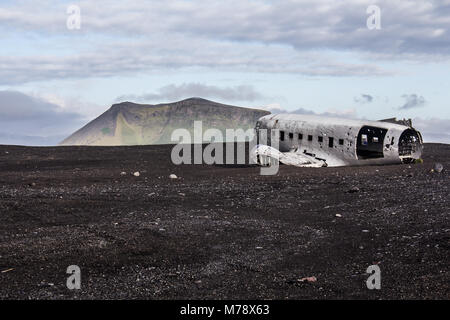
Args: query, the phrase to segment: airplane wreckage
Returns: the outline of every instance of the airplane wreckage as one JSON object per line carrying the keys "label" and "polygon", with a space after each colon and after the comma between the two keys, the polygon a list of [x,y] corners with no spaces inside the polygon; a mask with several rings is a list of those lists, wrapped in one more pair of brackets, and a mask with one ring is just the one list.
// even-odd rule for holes
{"label": "airplane wreckage", "polygon": [[[397,121],[396,118],[377,121],[353,120],[309,115],[289,114],[277,114],[261,117],[256,124],[257,146],[252,150],[251,157],[255,163],[265,166],[270,165],[274,160],[284,164],[302,167],[329,167],[363,165],[371,165],[405,163],[411,163],[421,158],[423,147],[423,140],[420,132],[413,128],[411,120],[403,120]],[[264,132],[268,145],[260,144],[261,136]],[[269,141],[275,136],[270,132],[278,129],[277,141]]]}

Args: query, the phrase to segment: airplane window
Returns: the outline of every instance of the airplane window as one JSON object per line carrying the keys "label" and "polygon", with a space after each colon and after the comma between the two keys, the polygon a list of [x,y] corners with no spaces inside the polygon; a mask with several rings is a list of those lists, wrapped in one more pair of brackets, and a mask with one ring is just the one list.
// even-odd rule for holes
{"label": "airplane window", "polygon": [[313,140],[313,136],[312,135],[308,135],[308,141],[312,141]]}
{"label": "airplane window", "polygon": [[284,131],[280,131],[280,141],[284,141],[284,137],[285,139],[284,135]]}
{"label": "airplane window", "polygon": [[364,145],[368,145],[368,136],[366,134],[362,134],[361,137],[361,144]]}
{"label": "airplane window", "polygon": [[319,142],[323,142],[323,137],[321,136],[319,136],[318,139]]}
{"label": "airplane window", "polygon": [[292,140],[294,136],[293,133],[289,133],[289,138]]}
{"label": "airplane window", "polygon": [[344,139],[339,139],[339,145],[344,145]]}
{"label": "airplane window", "polygon": [[299,133],[301,134],[298,134],[298,139],[301,140],[303,139],[303,134]]}
{"label": "airplane window", "polygon": [[379,142],[379,138],[377,137],[373,137],[373,141],[374,143],[378,143]]}
{"label": "airplane window", "polygon": [[329,137],[329,143],[328,145],[331,149],[334,145],[334,138],[333,137]]}

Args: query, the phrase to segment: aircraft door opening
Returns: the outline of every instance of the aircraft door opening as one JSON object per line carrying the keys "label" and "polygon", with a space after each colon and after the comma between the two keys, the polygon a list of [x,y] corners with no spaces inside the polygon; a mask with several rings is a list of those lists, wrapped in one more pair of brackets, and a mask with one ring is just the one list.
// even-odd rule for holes
{"label": "aircraft door opening", "polygon": [[387,131],[386,129],[375,127],[365,126],[360,129],[358,136],[357,145],[357,153],[358,159],[367,159],[382,158],[384,157],[383,148],[383,142],[386,135]]}

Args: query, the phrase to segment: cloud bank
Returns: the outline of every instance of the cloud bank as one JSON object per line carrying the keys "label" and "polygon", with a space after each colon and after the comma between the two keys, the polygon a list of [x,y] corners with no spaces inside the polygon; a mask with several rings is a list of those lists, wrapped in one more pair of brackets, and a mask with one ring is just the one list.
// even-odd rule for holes
{"label": "cloud bank", "polygon": [[371,103],[374,99],[374,97],[368,94],[362,94],[358,97],[355,97],[354,100],[355,102],[363,104],[367,103]]}
{"label": "cloud bank", "polygon": [[400,105],[399,110],[405,110],[422,107],[426,104],[426,101],[424,97],[416,94],[409,94],[407,95],[401,95],[403,96],[401,97],[405,99],[405,103],[401,106]]}
{"label": "cloud bank", "polygon": [[17,91],[0,91],[0,143],[5,144],[36,145],[56,145],[60,140],[80,127],[85,121],[84,117],[77,113],[64,110],[59,106],[39,98],[34,97]]}
{"label": "cloud bank", "polygon": [[413,124],[422,134],[425,142],[433,142],[450,144],[450,119],[444,119],[434,118],[424,119],[419,117],[413,119]]}
{"label": "cloud bank", "polygon": [[155,101],[159,102],[164,101],[173,101],[180,100],[192,97],[198,97],[210,99],[218,99],[224,101],[243,101],[252,102],[266,98],[263,94],[255,90],[254,86],[244,85],[229,87],[222,87],[202,84],[200,83],[183,83],[185,84],[178,85],[172,84],[159,88],[156,93],[150,93],[139,95],[126,95],[116,98],[116,101],[120,102],[126,100],[144,102]]}
{"label": "cloud bank", "polygon": [[[275,1],[255,0],[251,1],[233,0],[186,1],[180,0],[158,1],[80,1],[76,3],[81,9],[81,30],[70,31],[66,28],[67,10],[68,3],[54,0],[9,2],[0,8],[0,28],[13,38],[19,31],[33,40],[33,35],[45,36],[49,42],[47,47],[36,43],[37,49],[32,55],[23,54],[18,56],[0,55],[0,84],[12,84],[53,79],[97,77],[109,77],[139,72],[154,73],[191,67],[210,68],[236,72],[291,73],[309,76],[331,76],[374,77],[396,74],[397,70],[387,70],[379,65],[382,60],[427,61],[450,60],[450,3],[446,1],[376,1],[382,10],[382,29],[374,31],[366,27],[367,7],[373,4],[373,0],[351,0],[345,1],[323,0],[283,0]],[[351,60],[339,56],[350,52],[355,56]],[[51,40],[58,41],[58,46],[53,46]]]}

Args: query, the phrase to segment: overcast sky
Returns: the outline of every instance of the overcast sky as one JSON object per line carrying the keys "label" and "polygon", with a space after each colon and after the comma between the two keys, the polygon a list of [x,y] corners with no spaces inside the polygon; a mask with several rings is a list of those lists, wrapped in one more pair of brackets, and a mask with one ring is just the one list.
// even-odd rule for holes
{"label": "overcast sky", "polygon": [[[197,96],[229,104],[283,111],[333,114],[374,120],[391,117],[412,118],[427,140],[450,143],[450,0],[430,1],[300,0],[266,0],[96,1],[27,0],[16,1],[2,0],[0,6],[0,143],[35,144],[54,144],[109,108],[111,104],[125,100],[143,103],[169,102]],[[380,29],[367,28],[367,9],[371,4],[380,7]],[[74,11],[67,12],[70,4],[80,7],[81,28],[69,29],[67,23]]]}

